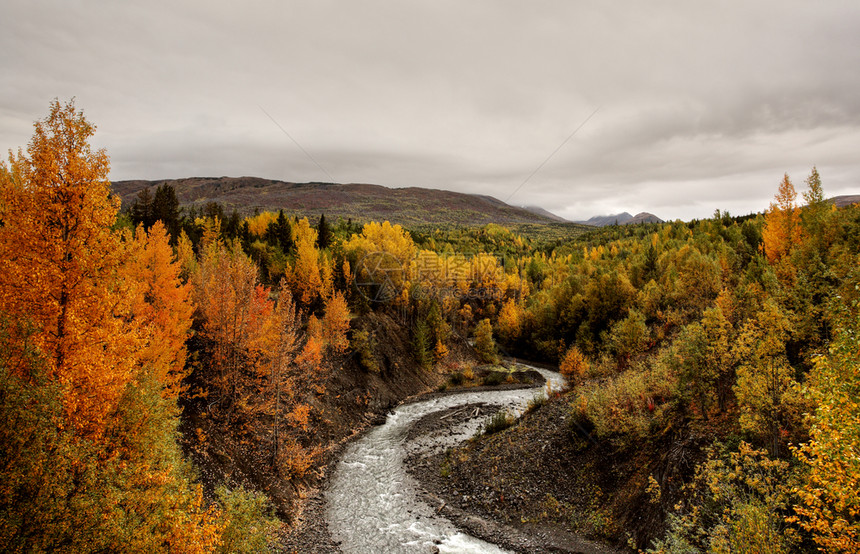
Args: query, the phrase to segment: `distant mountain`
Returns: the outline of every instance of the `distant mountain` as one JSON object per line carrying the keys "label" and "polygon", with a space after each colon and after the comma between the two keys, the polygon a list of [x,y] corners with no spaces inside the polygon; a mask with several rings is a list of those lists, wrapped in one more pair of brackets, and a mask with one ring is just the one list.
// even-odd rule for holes
{"label": "distant mountain", "polygon": [[860,202],[860,195],[844,195],[840,196],[836,196],[827,200],[834,205],[839,208],[849,206]]}
{"label": "distant mountain", "polygon": [[619,214],[600,216],[595,216],[586,221],[578,222],[589,225],[599,227],[614,225],[624,225],[644,223],[662,223],[663,221],[655,215],[645,212],[638,213],[637,215],[633,216],[627,212],[623,212]]}
{"label": "distant mountain", "polygon": [[536,206],[523,206],[522,208],[540,216],[548,218],[554,221],[561,222],[569,222],[569,221],[546,210],[540,207]]}
{"label": "distant mountain", "polygon": [[586,221],[580,222],[589,225],[599,227],[611,225],[618,225],[623,224],[632,219],[632,215],[624,211],[623,213],[603,216],[595,216]]}
{"label": "distant mountain", "polygon": [[629,221],[624,223],[628,225],[632,224],[649,223],[663,223],[663,220],[653,214],[646,212],[641,212],[636,215],[632,217]]}
{"label": "distant mountain", "polygon": [[[142,189],[168,184],[173,186],[182,206],[201,208],[210,202],[219,202],[229,214],[234,208],[243,216],[257,211],[284,209],[287,213],[317,217],[323,213],[331,220],[351,218],[357,222],[376,220],[387,220],[407,226],[446,225],[477,226],[489,223],[512,225],[558,223],[561,219],[548,213],[544,214],[509,205],[493,197],[414,187],[406,188],[391,188],[368,184],[294,183],[252,177],[222,177],[218,178],[192,178],[154,181],[138,180],[119,181],[112,183],[115,193],[120,196],[124,207],[130,206]],[[581,228],[576,224],[566,223],[572,227]]]}

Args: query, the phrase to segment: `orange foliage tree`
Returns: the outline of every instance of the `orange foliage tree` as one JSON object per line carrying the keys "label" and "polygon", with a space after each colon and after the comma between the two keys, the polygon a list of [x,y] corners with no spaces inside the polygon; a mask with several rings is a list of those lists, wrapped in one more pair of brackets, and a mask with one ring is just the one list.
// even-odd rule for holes
{"label": "orange foliage tree", "polygon": [[189,484],[189,473],[176,443],[175,375],[183,363],[188,312],[187,291],[176,281],[177,271],[162,230],[136,237],[113,231],[119,201],[111,196],[106,153],[92,150],[87,142],[95,129],[71,103],[52,102],[49,117],[37,123],[27,154],[10,155],[10,165],[0,164],[0,314],[15,323],[0,332],[1,417],[7,424],[0,438],[0,551],[212,551],[221,539],[216,510],[205,509],[200,488]]}
{"label": "orange foliage tree", "polygon": [[129,275],[140,283],[133,301],[133,315],[143,326],[142,336],[145,340],[140,360],[163,386],[163,394],[174,399],[178,397],[181,380],[185,376],[186,344],[192,322],[191,285],[180,281],[181,266],[177,262],[169,243],[169,237],[162,223],[158,220],[147,233],[140,225],[134,237],[128,268]]}
{"label": "orange foliage tree", "polygon": [[787,174],[785,174],[775,197],[776,202],[771,204],[765,216],[765,222],[762,232],[764,251],[769,262],[774,263],[783,258],[789,253],[793,245],[801,244],[802,230],[800,218],[800,210],[796,203],[797,193]]}
{"label": "orange foliage tree", "polygon": [[582,379],[587,373],[590,366],[588,359],[580,350],[577,346],[573,345],[566,351],[561,360],[559,369],[560,373],[569,379]]}
{"label": "orange foliage tree", "polygon": [[306,431],[309,421],[310,407],[299,399],[298,395],[302,387],[298,382],[304,372],[295,364],[300,341],[299,322],[294,301],[285,280],[281,280],[275,306],[272,315],[272,324],[267,334],[265,346],[267,355],[268,379],[261,390],[263,411],[271,420],[272,459],[276,468],[295,474],[302,474],[310,464],[310,454],[304,451],[297,442],[295,434],[287,431],[298,429]]}
{"label": "orange foliage tree", "polygon": [[322,359],[321,349],[316,348],[321,332],[309,330],[303,348],[298,333],[299,319],[290,289],[284,279],[274,300],[269,289],[260,285],[257,266],[242,250],[239,243],[224,244],[214,232],[204,234],[205,245],[196,263],[196,272],[192,274],[202,358],[198,365],[196,381],[201,389],[194,392],[204,397],[217,419],[249,444],[269,445],[270,459],[277,469],[298,475],[309,467],[311,455],[299,445],[299,434],[308,428],[309,407],[300,398],[318,381],[316,373],[308,374],[307,367],[320,367]]}
{"label": "orange foliage tree", "polygon": [[212,240],[203,247],[198,264],[198,270],[193,276],[195,302],[201,322],[200,334],[207,344],[207,368],[218,398],[210,400],[231,409],[241,404],[243,379],[242,372],[247,368],[256,368],[262,358],[266,334],[272,323],[270,316],[273,308],[268,289],[259,285],[257,265],[242,251],[240,243],[225,245],[219,240]]}
{"label": "orange foliage tree", "polygon": [[78,428],[97,435],[104,429],[106,416],[117,403],[135,368],[138,347],[137,324],[125,299],[136,293],[136,284],[123,277],[122,269],[126,248],[119,236],[111,230],[120,202],[110,196],[109,161],[104,150],[93,151],[87,142],[95,129],[71,103],[64,106],[54,100],[48,118],[35,123],[35,132],[26,154],[10,155],[10,165],[0,170],[0,202],[3,206],[3,225],[0,229],[0,309],[13,316],[30,320],[38,330],[33,339],[38,348],[48,356],[48,372],[63,384],[65,393],[64,404],[69,417]]}

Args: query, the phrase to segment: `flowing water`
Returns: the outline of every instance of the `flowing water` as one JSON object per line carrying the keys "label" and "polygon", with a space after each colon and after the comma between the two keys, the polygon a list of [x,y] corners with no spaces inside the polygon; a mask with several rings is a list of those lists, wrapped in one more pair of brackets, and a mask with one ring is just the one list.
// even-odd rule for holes
{"label": "flowing water", "polygon": [[[428,451],[434,448],[451,446],[474,435],[483,422],[477,419],[454,428],[454,434],[428,441],[426,436],[412,443],[407,442],[408,431],[413,424],[428,414],[474,403],[503,406],[513,413],[521,412],[530,400],[540,393],[540,388],[502,391],[465,392],[400,406],[389,415],[385,424],[373,429],[348,447],[339,461],[326,492],[326,516],[330,532],[344,553],[405,553],[428,552],[487,553],[506,552],[496,546],[461,532],[448,520],[436,514],[435,510],[417,497],[415,481],[406,473],[403,461],[408,453],[417,449]],[[558,373],[535,368],[547,379],[547,389],[556,390],[561,387],[562,379]]]}

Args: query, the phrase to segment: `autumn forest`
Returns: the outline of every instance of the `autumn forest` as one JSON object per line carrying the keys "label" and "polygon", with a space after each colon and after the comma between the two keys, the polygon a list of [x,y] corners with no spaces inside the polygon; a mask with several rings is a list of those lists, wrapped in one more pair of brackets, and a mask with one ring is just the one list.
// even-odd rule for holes
{"label": "autumn forest", "polygon": [[[480,384],[475,372],[527,359],[560,370],[568,384],[496,436],[493,451],[504,460],[519,428],[548,432],[536,413],[563,414],[564,443],[585,460],[596,452],[613,461],[644,455],[649,461],[625,477],[606,482],[585,509],[581,498],[554,496],[544,518],[616,548],[656,552],[858,552],[860,540],[860,206],[833,206],[815,167],[803,178],[774,175],[774,201],[759,214],[738,217],[717,210],[710,219],[573,230],[565,235],[519,234],[499,225],[406,229],[386,221],[327,221],[324,215],[231,210],[215,204],[194,210],[183,208],[170,186],[142,190],[133,206],[122,206],[110,187],[108,154],[89,145],[96,128],[75,105],[52,102],[48,116],[36,122],[31,142],[0,166],[0,441],[0,550],[11,552],[251,552],[288,550],[282,539],[295,526],[305,492],[319,485],[338,445],[409,395]],[[580,479],[578,457],[555,480]],[[649,513],[647,527],[624,515]],[[443,471],[456,474],[462,450]],[[522,518],[511,499],[510,520]]]}

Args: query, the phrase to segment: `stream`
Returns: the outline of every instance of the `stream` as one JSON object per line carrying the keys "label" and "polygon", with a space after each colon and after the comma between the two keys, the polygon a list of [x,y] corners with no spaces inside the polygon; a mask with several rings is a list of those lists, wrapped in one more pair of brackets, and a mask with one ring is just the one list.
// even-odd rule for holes
{"label": "stream", "polygon": [[[406,441],[410,426],[428,414],[475,403],[503,406],[510,412],[520,414],[529,401],[542,391],[539,387],[526,389],[471,392],[467,391],[400,406],[391,413],[384,424],[371,430],[348,447],[337,465],[325,494],[327,520],[330,533],[344,553],[408,553],[423,552],[498,553],[506,551],[494,545],[461,532],[452,522],[437,514],[435,509],[418,498],[415,480],[407,474],[403,461],[409,452],[450,447],[473,436],[483,424],[485,418],[473,419],[453,429],[453,434],[428,440],[426,436],[414,441]],[[559,390],[563,381],[559,373],[532,367],[548,380],[544,390]]]}

